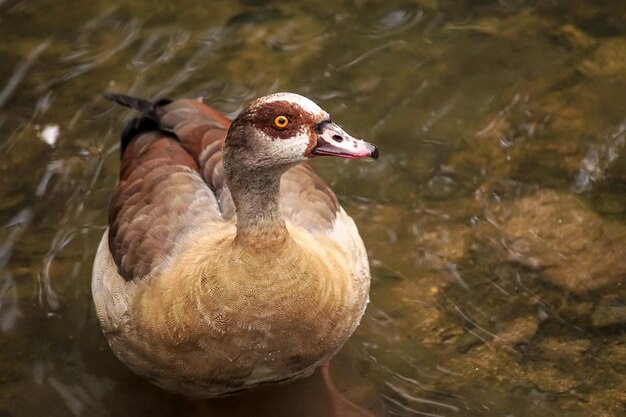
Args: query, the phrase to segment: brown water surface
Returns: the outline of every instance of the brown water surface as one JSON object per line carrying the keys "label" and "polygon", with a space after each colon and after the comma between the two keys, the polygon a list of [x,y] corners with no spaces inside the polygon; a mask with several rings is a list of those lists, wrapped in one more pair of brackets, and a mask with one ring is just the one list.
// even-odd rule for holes
{"label": "brown water surface", "polygon": [[[0,0],[0,416],[105,416],[250,415],[329,415],[339,401],[347,401],[341,415],[412,416],[622,416],[626,414],[626,23],[626,6],[621,1],[458,1],[432,0],[328,2],[197,1],[147,2]],[[118,176],[119,131],[132,114],[105,101],[100,94],[111,89],[150,98],[200,96],[232,118],[253,97],[284,89],[307,95],[329,111],[347,130],[380,145],[382,157],[376,162],[320,160],[314,163],[358,225],[367,246],[372,268],[371,303],[357,332],[331,364],[332,389],[315,379],[204,405],[165,392],[136,377],[113,357],[101,333],[91,302],[90,279],[93,256],[106,222],[106,206]]]}

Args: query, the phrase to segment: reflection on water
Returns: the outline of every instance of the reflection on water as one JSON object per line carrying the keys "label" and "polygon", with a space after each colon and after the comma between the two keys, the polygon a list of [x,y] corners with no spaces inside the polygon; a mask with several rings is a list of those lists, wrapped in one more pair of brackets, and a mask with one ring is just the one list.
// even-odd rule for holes
{"label": "reflection on water", "polygon": [[[454,2],[438,1],[323,3],[204,2],[140,3],[112,6],[103,1],[77,3],[0,1],[0,154],[0,416],[229,415],[252,413],[275,415],[341,415],[440,416],[529,415],[556,416],[623,415],[626,404],[626,290],[623,283],[626,276],[626,98],[626,8],[618,2]],[[373,270],[372,301],[358,331],[330,366],[330,384],[319,372],[313,379],[211,403],[192,402],[152,387],[119,364],[107,348],[94,314],[89,290],[92,259],[106,220],[106,206],[117,177],[119,129],[130,115],[102,100],[101,93],[110,89],[148,97],[201,96],[231,117],[251,98],[276,90],[290,90],[310,96],[350,130],[381,145],[383,157],[375,163],[347,164],[322,159],[315,164],[354,217],[367,244]]]}

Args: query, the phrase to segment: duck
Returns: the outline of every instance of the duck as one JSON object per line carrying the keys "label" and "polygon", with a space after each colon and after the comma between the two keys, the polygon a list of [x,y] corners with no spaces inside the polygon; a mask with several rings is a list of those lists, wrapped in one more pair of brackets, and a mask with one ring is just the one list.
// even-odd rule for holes
{"label": "duck", "polygon": [[307,163],[311,158],[327,156],[351,159],[378,158],[378,147],[348,134],[313,101],[296,93],[282,92],[260,97],[247,104],[233,122],[198,98],[150,101],[110,92],[104,97],[141,113],[122,130],[120,178],[109,205],[108,222],[95,256],[91,285],[96,314],[111,350],[127,367],[159,387],[188,396],[210,398],[241,392],[258,386],[305,377],[336,354],[358,326],[369,300],[370,270],[366,250],[353,219],[344,211],[333,191]]}

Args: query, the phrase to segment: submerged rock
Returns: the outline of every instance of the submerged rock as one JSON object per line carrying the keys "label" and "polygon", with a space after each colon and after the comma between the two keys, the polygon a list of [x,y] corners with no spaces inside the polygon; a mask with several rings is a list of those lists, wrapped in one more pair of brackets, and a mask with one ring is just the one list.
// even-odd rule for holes
{"label": "submerged rock", "polygon": [[567,373],[562,371],[549,362],[540,362],[538,363],[531,363],[526,372],[526,376],[531,383],[539,390],[543,392],[560,393],[565,393],[576,387],[579,383],[576,379]]}
{"label": "submerged rock", "polygon": [[596,49],[591,57],[583,62],[578,68],[581,73],[590,78],[617,77],[623,77],[626,72],[626,38],[614,38],[603,43]]}
{"label": "submerged rock", "polygon": [[541,272],[542,276],[552,283],[577,293],[596,289],[618,282],[626,277],[626,226],[617,222],[606,222],[596,214],[578,197],[549,190],[542,190],[518,200],[498,202],[488,208],[487,221],[478,226],[476,232],[478,239],[501,252],[508,261]]}
{"label": "submerged rock", "polygon": [[593,325],[597,327],[603,327],[613,325],[623,324],[626,323],[626,303],[618,295],[612,294],[606,296],[600,301],[591,314],[591,320]]}

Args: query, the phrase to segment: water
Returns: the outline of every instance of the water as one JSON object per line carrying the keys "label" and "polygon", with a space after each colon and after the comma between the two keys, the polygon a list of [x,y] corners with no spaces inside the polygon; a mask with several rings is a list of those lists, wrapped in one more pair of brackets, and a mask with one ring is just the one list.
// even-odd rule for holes
{"label": "water", "polygon": [[626,215],[626,7],[620,2],[453,2],[438,0],[391,2],[210,2],[134,2],[122,5],[106,2],[0,1],[0,409],[0,416],[98,416],[195,414],[247,415],[245,402],[258,414],[287,415],[328,415],[329,395],[315,379],[209,405],[192,402],[152,387],[123,367],[109,351],[93,312],[89,285],[93,256],[106,222],[106,207],[117,177],[119,131],[129,115],[100,96],[109,89],[150,98],[200,96],[232,118],[250,98],[287,89],[311,97],[349,131],[380,145],[382,157],[374,163],[318,160],[314,167],[330,183],[358,225],[370,254],[373,276],[371,302],[360,328],[331,365],[332,383],[344,398],[378,416],[621,416],[626,412],[626,289]]}

